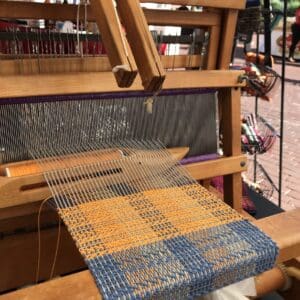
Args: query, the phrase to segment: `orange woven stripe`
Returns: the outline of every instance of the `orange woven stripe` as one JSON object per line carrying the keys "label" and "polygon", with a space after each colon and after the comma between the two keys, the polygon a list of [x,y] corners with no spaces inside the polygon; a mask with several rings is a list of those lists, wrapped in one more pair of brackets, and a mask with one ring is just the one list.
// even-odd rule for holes
{"label": "orange woven stripe", "polygon": [[121,196],[109,199],[89,202],[72,207],[60,210],[60,214],[65,222],[74,238],[78,243],[79,248],[84,257],[91,259],[97,256],[127,249],[190,233],[201,229],[205,229],[230,223],[231,222],[241,220],[242,217],[220,200],[210,194],[207,190],[196,184],[192,184],[184,187],[176,187],[142,192],[126,196]]}

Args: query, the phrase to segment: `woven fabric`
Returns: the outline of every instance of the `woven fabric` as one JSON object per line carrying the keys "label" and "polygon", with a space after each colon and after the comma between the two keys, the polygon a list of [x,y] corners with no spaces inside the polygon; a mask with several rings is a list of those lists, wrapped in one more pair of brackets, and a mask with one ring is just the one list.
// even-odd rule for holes
{"label": "woven fabric", "polygon": [[[191,299],[272,268],[277,254],[277,247],[271,240],[227,205],[199,185],[158,141],[145,141],[127,140],[103,145],[93,144],[86,146],[86,152],[64,149],[65,156],[59,156],[63,150],[42,149],[42,158],[37,160],[53,194],[54,203],[93,275],[104,299]],[[56,154],[45,159],[48,153]]]}
{"label": "woven fabric", "polygon": [[92,273],[104,299],[138,299],[145,298],[178,299],[191,299],[230,284],[260,273],[271,268],[274,264],[278,250],[273,241],[228,206],[197,184],[188,184],[180,186],[139,192],[98,201],[91,201],[59,209],[59,212]]}

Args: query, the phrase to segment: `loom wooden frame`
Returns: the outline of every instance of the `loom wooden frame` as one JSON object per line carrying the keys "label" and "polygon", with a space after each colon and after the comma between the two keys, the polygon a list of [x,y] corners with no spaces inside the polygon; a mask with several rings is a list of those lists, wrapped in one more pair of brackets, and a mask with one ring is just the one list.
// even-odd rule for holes
{"label": "loom wooden frame", "polygon": [[[212,39],[209,47],[210,55],[207,62],[207,71],[196,72],[190,71],[178,72],[168,72],[164,88],[174,89],[183,88],[220,88],[220,107],[222,112],[224,145],[224,158],[202,163],[190,164],[187,169],[195,179],[204,179],[225,174],[224,197],[229,205],[241,212],[241,172],[245,170],[245,157],[241,155],[240,132],[240,88],[243,84],[238,81],[241,72],[227,70],[229,65],[235,26],[238,10],[245,8],[245,0],[169,0],[150,0],[150,2],[184,5],[202,5],[210,8],[202,14],[189,12],[187,17],[187,12],[157,12],[153,10],[145,10],[145,15],[149,24],[160,25],[175,24],[210,27]],[[37,189],[35,193],[25,196],[16,189],[28,184],[42,183],[44,180],[40,174],[32,177],[6,178],[0,177],[0,194],[5,193],[0,202],[0,207],[2,214],[0,218],[0,225],[8,231],[20,228],[29,232],[20,233],[1,240],[0,257],[12,256],[15,266],[21,266],[25,258],[25,267],[16,275],[10,263],[4,264],[0,276],[0,291],[11,289],[34,282],[34,265],[36,258],[34,251],[37,247],[34,243],[36,236],[33,218],[35,218],[42,199],[49,195],[48,188]],[[2,98],[61,94],[99,92],[115,92],[120,91],[115,82],[111,73],[106,71],[99,73],[95,72],[52,75],[40,75],[43,79],[43,83],[37,83],[37,76],[10,76],[0,79],[1,88],[0,95],[0,103]],[[81,295],[84,299],[89,296],[99,298],[99,294],[88,271],[84,271],[10,294],[2,296],[3,299],[20,299],[24,296],[28,296],[34,299],[33,294],[38,297],[43,293],[53,298],[60,298],[64,286],[64,298]],[[280,262],[299,255],[300,250],[299,223],[299,210],[292,213],[285,214],[260,221],[256,224],[273,237],[280,247]],[[74,20],[76,15],[76,6],[19,2],[0,1],[0,18],[12,18],[51,19],[56,20],[67,19]],[[85,267],[70,237],[63,227],[62,236],[64,250],[59,258],[56,275],[69,273]],[[55,245],[57,227],[47,228],[48,224],[53,224],[53,216],[50,211],[46,211],[44,217],[42,235],[44,245]],[[45,247],[42,258],[41,280],[47,280],[50,269],[50,263],[48,258],[54,252],[53,247]],[[138,78],[130,89],[124,91],[141,90],[142,86]],[[61,80],[65,81],[67,86],[61,87]],[[28,86],[35,86],[35,90],[31,92]],[[90,10],[91,21],[95,18]],[[15,88],[15,82],[18,82],[18,89]],[[166,15],[163,19],[161,14]]]}

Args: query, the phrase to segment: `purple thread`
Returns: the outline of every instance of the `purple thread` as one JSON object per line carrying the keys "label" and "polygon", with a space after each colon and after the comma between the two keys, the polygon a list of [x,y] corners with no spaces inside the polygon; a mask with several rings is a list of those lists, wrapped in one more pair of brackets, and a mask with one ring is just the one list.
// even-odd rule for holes
{"label": "purple thread", "polygon": [[208,154],[204,155],[196,156],[191,157],[182,159],[180,162],[181,165],[186,165],[188,164],[202,162],[217,159],[220,157],[218,154],[214,153],[212,154]]}

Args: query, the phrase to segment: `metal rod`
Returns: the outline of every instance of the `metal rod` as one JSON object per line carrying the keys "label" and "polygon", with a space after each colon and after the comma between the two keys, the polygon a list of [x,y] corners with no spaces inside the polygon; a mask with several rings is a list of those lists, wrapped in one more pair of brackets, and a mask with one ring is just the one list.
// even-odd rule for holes
{"label": "metal rod", "polygon": [[274,182],[269,174],[263,166],[262,164],[258,163],[259,166],[262,172],[267,178],[272,187],[277,191],[275,192],[279,192],[279,189]]}
{"label": "metal rod", "polygon": [[270,124],[269,123],[266,119],[259,115],[257,115],[257,119],[258,119],[269,129],[275,134],[276,134],[277,137],[280,137],[276,129]]}
{"label": "metal rod", "polygon": [[283,42],[282,63],[281,85],[281,101],[280,122],[280,141],[279,162],[279,189],[278,206],[281,207],[282,203],[282,177],[283,157],[283,153],[284,131],[284,115],[285,93],[285,83],[286,61],[286,39],[287,35],[286,30],[287,32],[287,0],[284,0],[283,21]]}
{"label": "metal rod", "polygon": [[[259,33],[259,29],[256,34],[256,61],[257,65],[259,61],[259,44],[260,40]],[[257,155],[255,152],[254,157],[254,171],[253,169],[254,175],[253,173],[254,179],[254,183],[256,183],[257,179]],[[256,96],[255,99],[255,116],[257,119],[258,113],[258,96]]]}
{"label": "metal rod", "polygon": [[271,56],[271,30],[270,23],[271,25],[270,6],[270,0],[264,0],[264,26],[265,44],[265,65],[272,67]]}

